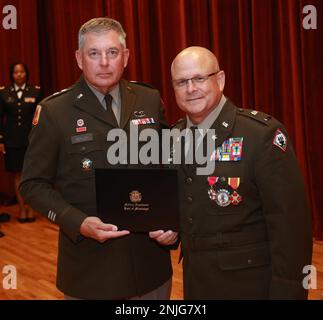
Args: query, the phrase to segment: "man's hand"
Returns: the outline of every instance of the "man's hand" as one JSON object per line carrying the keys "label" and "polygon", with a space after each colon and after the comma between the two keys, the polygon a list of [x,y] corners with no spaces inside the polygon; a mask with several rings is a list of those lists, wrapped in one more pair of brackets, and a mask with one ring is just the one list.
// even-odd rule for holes
{"label": "man's hand", "polygon": [[0,153],[1,151],[4,155],[6,153],[5,150],[4,144],[0,144]]}
{"label": "man's hand", "polygon": [[166,232],[162,230],[158,230],[158,231],[149,232],[149,236],[160,244],[165,245],[171,245],[173,244],[177,241],[178,237],[178,232],[175,232],[170,230],[166,231]]}
{"label": "man's hand", "polygon": [[85,237],[94,239],[101,243],[102,243],[110,239],[121,237],[126,235],[130,233],[130,232],[126,230],[118,231],[118,230],[117,226],[110,224],[106,224],[101,221],[98,217],[87,217],[83,222],[81,225],[80,229],[80,233]]}

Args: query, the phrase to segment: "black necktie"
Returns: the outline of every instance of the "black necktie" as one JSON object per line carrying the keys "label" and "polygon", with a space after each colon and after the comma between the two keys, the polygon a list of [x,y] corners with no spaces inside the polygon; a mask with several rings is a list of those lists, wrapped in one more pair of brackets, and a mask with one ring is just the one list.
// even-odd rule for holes
{"label": "black necktie", "polygon": [[114,120],[116,125],[117,126],[118,126],[118,122],[112,109],[112,103],[113,97],[109,94],[108,94],[104,97],[106,104],[106,110],[110,118]]}
{"label": "black necktie", "polygon": [[109,111],[109,109],[112,109],[112,101],[113,99],[111,95],[109,94],[107,94],[104,99],[105,99],[106,105],[106,111]]}

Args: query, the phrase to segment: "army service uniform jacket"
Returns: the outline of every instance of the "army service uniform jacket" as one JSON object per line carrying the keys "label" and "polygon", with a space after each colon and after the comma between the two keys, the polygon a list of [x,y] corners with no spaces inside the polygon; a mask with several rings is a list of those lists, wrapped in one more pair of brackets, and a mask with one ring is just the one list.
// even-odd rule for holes
{"label": "army service uniform jacket", "polygon": [[[108,168],[107,150],[114,142],[107,142],[107,133],[117,126],[116,122],[103,107],[82,78],[74,86],[41,102],[42,109],[40,113],[38,124],[33,128],[30,137],[30,145],[26,154],[22,180],[20,189],[26,201],[60,227],[59,240],[57,285],[59,289],[69,296],[85,299],[121,299],[141,295],[159,287],[172,276],[171,262],[168,247],[160,245],[146,234],[131,234],[117,239],[109,240],[102,244],[92,239],[85,238],[80,235],[80,227],[86,216],[97,216],[94,168]],[[120,85],[122,104],[120,128],[129,133],[129,122],[143,116],[151,119],[150,123],[139,125],[139,131],[145,128],[154,128],[160,132],[164,119],[160,96],[157,90],[121,80]]]}
{"label": "army service uniform jacket", "polygon": [[[184,298],[189,299],[305,299],[308,293],[303,289],[302,281],[308,273],[303,274],[303,267],[311,264],[312,246],[310,213],[306,199],[306,193],[291,143],[283,126],[275,119],[260,112],[236,108],[228,99],[211,129],[215,129],[214,142],[214,150],[210,158],[216,164],[212,175],[196,175],[196,165],[182,165],[180,169],[181,209],[181,234],[184,277]],[[184,119],[175,126],[180,129],[186,129],[186,122]]]}
{"label": "army service uniform jacket", "polygon": [[23,91],[21,98],[19,99],[13,85],[6,87],[0,87],[0,143],[4,143],[8,147],[12,147],[16,148],[25,147],[28,145],[28,135],[32,127],[32,122],[36,106],[41,98],[40,87],[27,85],[26,86]]}

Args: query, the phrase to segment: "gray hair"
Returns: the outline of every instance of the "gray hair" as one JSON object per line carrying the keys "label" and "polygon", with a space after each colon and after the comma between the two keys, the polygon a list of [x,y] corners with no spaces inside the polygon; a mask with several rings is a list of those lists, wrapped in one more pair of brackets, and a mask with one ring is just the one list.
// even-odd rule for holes
{"label": "gray hair", "polygon": [[121,24],[117,21],[113,19],[105,17],[100,17],[102,18],[95,18],[90,20],[83,24],[79,30],[78,37],[78,46],[80,50],[84,44],[84,38],[86,34],[90,32],[99,33],[108,31],[112,30],[116,31],[119,35],[119,39],[121,44],[125,49],[126,47],[126,34]]}

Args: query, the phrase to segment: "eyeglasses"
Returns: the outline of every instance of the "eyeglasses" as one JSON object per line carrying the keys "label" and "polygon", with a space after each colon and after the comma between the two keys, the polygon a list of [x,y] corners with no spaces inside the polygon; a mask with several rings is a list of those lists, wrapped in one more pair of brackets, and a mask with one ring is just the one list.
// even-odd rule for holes
{"label": "eyeglasses", "polygon": [[193,84],[201,84],[205,82],[208,78],[217,74],[221,71],[220,70],[218,71],[205,76],[196,76],[192,78],[188,79],[184,79],[172,80],[172,84],[173,83],[175,87],[182,88],[187,86],[190,80],[192,83]]}

